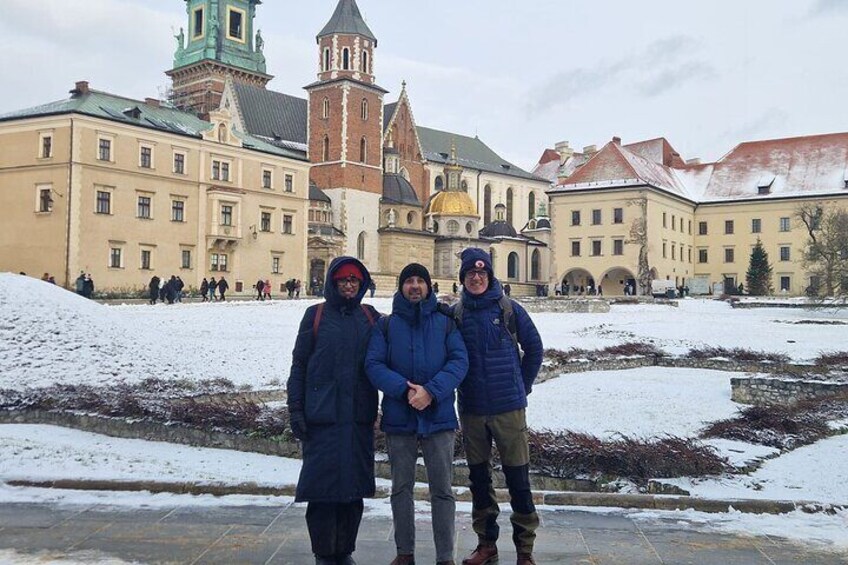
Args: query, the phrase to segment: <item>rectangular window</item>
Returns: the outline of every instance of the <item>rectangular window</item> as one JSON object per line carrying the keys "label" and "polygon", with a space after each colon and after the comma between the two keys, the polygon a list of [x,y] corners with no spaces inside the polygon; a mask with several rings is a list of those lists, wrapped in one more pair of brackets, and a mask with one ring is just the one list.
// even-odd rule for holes
{"label": "rectangular window", "polygon": [[581,255],[581,245],[579,241],[572,241],[571,244],[571,256],[578,257]]}
{"label": "rectangular window", "polygon": [[734,233],[734,221],[732,220],[726,220],[725,223],[725,229],[724,233],[727,235],[730,235]]}
{"label": "rectangular window", "polygon": [[707,222],[703,221],[699,221],[699,235],[707,235],[708,231]]}
{"label": "rectangular window", "polygon": [[280,257],[272,257],[272,268],[271,270],[273,274],[279,274],[280,272]]}
{"label": "rectangular window", "polygon": [[751,226],[752,233],[761,233],[761,219],[757,218],[753,218],[755,219],[752,219],[752,228]]}
{"label": "rectangular window", "polygon": [[144,196],[138,196],[137,216],[138,218],[147,219],[151,219],[151,198]]}
{"label": "rectangular window", "polygon": [[599,209],[593,209],[592,212],[592,225],[600,225],[601,223],[601,210]]}
{"label": "rectangular window", "polygon": [[781,276],[780,279],[780,291],[783,292],[789,292],[790,290],[791,284],[791,280],[789,276]]}
{"label": "rectangular window", "polygon": [[673,216],[672,214],[671,219],[672,230],[676,230],[676,218],[674,214]]}
{"label": "rectangular window", "polygon": [[145,168],[152,168],[153,164],[152,148],[143,146],[140,150],[140,167]]}
{"label": "rectangular window", "polygon": [[285,214],[283,217],[283,234],[293,234],[293,216],[289,214]]}
{"label": "rectangular window", "polygon": [[210,271],[218,271],[218,261],[219,255],[215,253],[214,253],[210,255]]}
{"label": "rectangular window", "polygon": [[214,161],[213,159],[212,164],[212,175],[211,175],[213,180],[220,180],[221,167],[219,166],[221,165],[220,161]]}
{"label": "rectangular window", "polygon": [[272,220],[270,212],[262,212],[261,214],[260,231],[265,232],[270,232],[271,228]]}
{"label": "rectangular window", "polygon": [[682,263],[683,262],[684,256],[684,246],[685,245],[681,244],[679,250],[679,259]]}
{"label": "rectangular window", "polygon": [[52,158],[52,136],[46,135],[41,137],[41,147],[40,158]]}
{"label": "rectangular window", "polygon": [[98,155],[98,159],[102,161],[111,161],[111,150],[112,144],[111,140],[102,138],[99,140]]}
{"label": "rectangular window", "polygon": [[272,189],[272,171],[265,169],[262,173],[262,187],[266,189]]}
{"label": "rectangular window", "polygon": [[180,200],[172,200],[172,221],[177,222],[185,222],[184,216],[185,206],[185,202]]}
{"label": "rectangular window", "polygon": [[203,7],[199,7],[193,12],[193,16],[192,38],[194,39],[202,37],[204,34],[204,11]]}
{"label": "rectangular window", "polygon": [[689,263],[692,263],[692,255],[691,251],[692,251],[691,247],[687,249],[687,255],[688,259],[687,259]]}
{"label": "rectangular window", "polygon": [[52,211],[53,200],[51,195],[52,189],[48,188],[39,189],[39,204],[38,211],[44,213]]}
{"label": "rectangular window", "polygon": [[192,256],[191,250],[181,250],[181,269],[191,269],[191,254]]}
{"label": "rectangular window", "polygon": [[698,252],[698,262],[703,264],[704,263],[708,263],[708,250],[706,249],[699,249]]}
{"label": "rectangular window", "polygon": [[285,191],[288,192],[293,192],[293,175],[289,174],[285,174]]}
{"label": "rectangular window", "polygon": [[600,256],[602,251],[602,241],[600,240],[593,240],[592,243],[592,256]]}
{"label": "rectangular window", "polygon": [[573,210],[571,213],[571,225],[574,226],[580,226],[581,224],[581,214],[579,210]]}
{"label": "rectangular window", "polygon": [[141,250],[141,261],[140,268],[143,270],[151,270],[151,256],[152,254],[150,250]]}
{"label": "rectangular window", "polygon": [[724,262],[727,263],[733,263],[734,261],[734,248],[725,248],[724,253]]}
{"label": "rectangular window", "polygon": [[122,248],[110,248],[110,262],[109,264],[110,268],[122,268]]}
{"label": "rectangular window", "polygon": [[223,161],[217,160],[212,160],[212,179],[214,180],[229,181],[230,179],[229,173],[230,169],[229,163]]}
{"label": "rectangular window", "polygon": [[786,217],[781,217],[779,221],[779,231],[782,232],[786,232],[790,231],[790,218]]}
{"label": "rectangular window", "polygon": [[221,225],[226,226],[233,226],[233,207],[230,205],[221,205]]}
{"label": "rectangular window", "polygon": [[671,245],[671,258],[672,260],[676,259],[676,245],[673,241]]}
{"label": "rectangular window", "polygon": [[185,155],[181,153],[174,153],[174,173],[179,174],[185,174]]}
{"label": "rectangular window", "polygon": [[663,212],[662,216],[662,220],[663,228],[667,228],[667,213]]}
{"label": "rectangular window", "polygon": [[97,191],[96,206],[96,213],[101,214],[111,214],[111,193],[106,191]]}
{"label": "rectangular window", "polygon": [[613,213],[614,211],[614,218],[613,222],[616,224],[620,224],[623,223],[623,208],[614,208]]}
{"label": "rectangular window", "polygon": [[664,242],[662,244],[662,256],[663,258],[667,258],[667,244],[668,243]]}
{"label": "rectangular window", "polygon": [[223,162],[221,164],[221,179],[219,180],[227,181],[227,183],[230,179],[230,167],[229,163]]}
{"label": "rectangular window", "polygon": [[781,246],[779,250],[780,260],[781,261],[790,261],[790,256],[791,252],[790,250],[790,246]]}
{"label": "rectangular window", "polygon": [[227,271],[227,254],[214,253],[210,255],[210,271]]}
{"label": "rectangular window", "polygon": [[617,256],[623,255],[623,250],[624,240],[619,239],[615,239],[614,241],[613,239],[613,255],[619,255]]}
{"label": "rectangular window", "polygon": [[243,25],[244,15],[241,11],[230,9],[228,13],[229,20],[228,31],[228,37],[240,41],[244,41],[244,27]]}
{"label": "rectangular window", "polygon": [[691,235],[692,233],[692,220],[688,220],[688,234]]}

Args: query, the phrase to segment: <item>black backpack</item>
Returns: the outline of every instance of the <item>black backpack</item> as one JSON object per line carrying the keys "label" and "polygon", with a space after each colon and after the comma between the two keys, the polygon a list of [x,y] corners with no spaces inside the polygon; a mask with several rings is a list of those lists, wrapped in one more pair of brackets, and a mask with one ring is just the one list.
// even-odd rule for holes
{"label": "black backpack", "polygon": [[[517,329],[512,302],[507,296],[502,295],[498,301],[502,314],[502,320],[516,348],[521,351],[518,341],[517,334]],[[464,307],[461,298],[456,304],[451,314],[451,308],[447,304],[439,302],[438,307],[439,312],[447,316],[452,317],[457,327],[461,327]]]}

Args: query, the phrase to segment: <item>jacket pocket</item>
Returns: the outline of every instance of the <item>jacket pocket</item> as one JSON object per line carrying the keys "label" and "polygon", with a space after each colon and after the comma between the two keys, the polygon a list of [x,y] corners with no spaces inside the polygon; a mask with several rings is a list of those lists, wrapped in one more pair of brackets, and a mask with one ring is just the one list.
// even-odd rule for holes
{"label": "jacket pocket", "polygon": [[336,405],[337,403],[337,386],[334,380],[325,380],[321,382],[310,383],[306,392],[305,411],[305,416],[308,423],[321,424],[331,424],[337,421]]}

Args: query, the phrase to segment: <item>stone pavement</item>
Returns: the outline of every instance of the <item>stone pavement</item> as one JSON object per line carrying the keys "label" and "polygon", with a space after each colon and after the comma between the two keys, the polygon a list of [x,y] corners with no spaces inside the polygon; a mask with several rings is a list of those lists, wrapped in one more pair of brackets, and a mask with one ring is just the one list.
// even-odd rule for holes
{"label": "stone pavement", "polygon": [[[175,508],[157,509],[10,503],[0,505],[0,562],[9,549],[31,562],[49,563],[51,558],[67,557],[83,564],[109,558],[141,563],[220,564],[274,564],[307,565],[313,563],[305,525],[303,505]],[[647,525],[619,515],[605,515],[575,510],[543,510],[536,552],[538,564],[633,564],[762,564],[767,565],[848,563],[845,556],[797,546],[780,539],[697,533],[679,521]],[[388,565],[394,555],[390,517],[366,510],[355,556],[359,565]],[[431,532],[426,514],[418,517],[417,564],[434,563]],[[475,544],[468,514],[458,513],[458,555],[465,555]],[[501,542],[501,564],[514,563],[515,555],[506,533]],[[502,512],[501,522],[508,525],[507,516]]]}

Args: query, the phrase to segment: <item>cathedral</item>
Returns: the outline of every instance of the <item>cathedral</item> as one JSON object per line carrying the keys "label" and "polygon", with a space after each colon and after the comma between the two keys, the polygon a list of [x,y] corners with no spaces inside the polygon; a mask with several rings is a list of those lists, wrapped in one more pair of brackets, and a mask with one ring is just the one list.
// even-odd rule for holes
{"label": "cathedral", "polygon": [[395,100],[378,82],[375,55],[379,40],[363,18],[355,0],[339,0],[334,12],[316,37],[317,75],[304,87],[306,98],[268,89],[271,79],[264,53],[264,40],[255,27],[260,0],[187,0],[188,29],[179,32],[173,70],[167,71],[173,82],[172,103],[181,109],[204,117],[215,111],[226,116],[235,132],[248,135],[285,150],[302,152],[310,162],[306,280],[320,281],[329,262],[338,255],[355,255],[374,273],[379,289],[394,288],[396,274],[411,260],[430,267],[435,280],[451,285],[460,269],[457,254],[466,247],[475,246],[490,250],[497,275],[520,294],[531,294],[548,281],[550,227],[545,191],[550,183],[503,159],[478,138],[418,126],[405,82]]}

